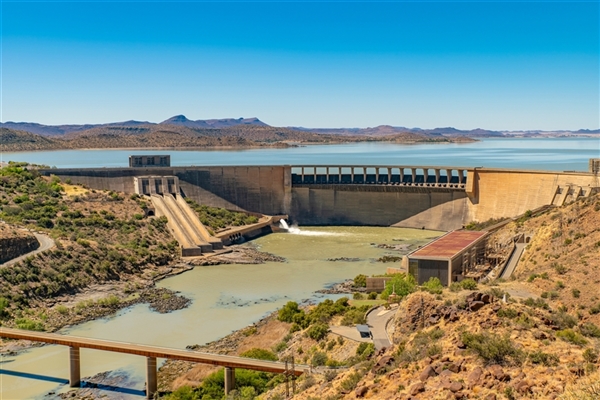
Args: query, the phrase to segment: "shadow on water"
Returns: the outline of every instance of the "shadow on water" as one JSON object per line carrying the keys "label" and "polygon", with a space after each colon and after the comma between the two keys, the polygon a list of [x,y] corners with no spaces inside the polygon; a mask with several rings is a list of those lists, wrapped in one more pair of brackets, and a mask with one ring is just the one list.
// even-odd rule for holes
{"label": "shadow on water", "polygon": [[30,373],[17,371],[12,371],[4,369],[0,369],[0,375],[8,375],[13,376],[30,379],[40,380],[57,383],[64,384],[68,384],[69,380],[61,378],[44,375]]}
{"label": "shadow on water", "polygon": [[[100,384],[82,380],[80,389],[95,389],[101,391],[106,391],[137,396],[145,396],[146,392],[142,390],[121,387],[105,384]],[[61,384],[69,384],[69,380],[61,378],[46,375],[36,374],[18,371],[12,371],[4,369],[0,369],[0,375],[6,375],[29,379],[39,380]]]}

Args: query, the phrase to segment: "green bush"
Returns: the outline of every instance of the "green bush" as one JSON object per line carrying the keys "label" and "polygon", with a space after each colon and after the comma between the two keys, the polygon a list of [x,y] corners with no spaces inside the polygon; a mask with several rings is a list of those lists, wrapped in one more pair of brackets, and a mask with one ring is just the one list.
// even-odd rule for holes
{"label": "green bush", "polygon": [[555,271],[560,275],[564,275],[568,270],[566,267],[560,264],[555,264],[554,267]]}
{"label": "green bush", "polygon": [[45,330],[43,324],[39,322],[33,321],[26,318],[19,318],[15,320],[15,322],[17,328],[26,330],[37,331],[43,331]]}
{"label": "green bush", "polygon": [[356,291],[353,295],[353,299],[356,300],[361,300],[363,299],[363,295],[361,293],[357,292]]}
{"label": "green bush", "polygon": [[341,322],[342,325],[349,326],[358,324],[362,324],[366,323],[365,313],[366,312],[359,308],[352,308],[345,312]]}
{"label": "green bush", "polygon": [[422,285],[421,288],[426,291],[433,294],[441,294],[443,290],[443,286],[439,278],[435,277],[432,277]]}
{"label": "green bush", "polygon": [[452,282],[449,287],[449,290],[452,292],[459,292],[463,289],[460,283],[458,282]]}
{"label": "green bush", "polygon": [[318,351],[314,353],[312,358],[311,359],[311,365],[314,366],[325,366],[328,360],[328,357],[326,353]]}
{"label": "green bush", "polygon": [[600,313],[600,303],[599,303],[596,305],[591,307],[589,311],[590,314],[592,315]]}
{"label": "green bush", "polygon": [[581,293],[579,289],[575,289],[574,287],[571,292],[573,297],[575,298],[579,298],[580,297],[580,293]]}
{"label": "green bush", "polygon": [[595,363],[599,360],[599,355],[597,351],[591,348],[587,348],[583,353],[583,357],[586,362],[591,363]]}
{"label": "green bush", "polygon": [[462,280],[460,283],[461,287],[466,290],[476,290],[477,288],[477,284],[474,279],[469,278]]}
{"label": "green bush", "polygon": [[554,325],[561,329],[574,328],[572,327],[576,326],[578,321],[577,318],[565,312],[558,312],[556,313],[550,314],[550,319]]}
{"label": "green bush", "polygon": [[549,306],[544,300],[540,299],[527,298],[527,299],[523,301],[523,305],[524,304],[530,307],[536,308],[549,309]]}
{"label": "green bush", "polygon": [[290,323],[294,322],[294,316],[298,314],[304,314],[303,310],[300,310],[297,303],[293,301],[289,301],[285,306],[278,311],[278,319],[283,322],[287,322]]}
{"label": "green bush", "polygon": [[240,354],[241,357],[256,359],[260,360],[277,361],[278,359],[276,354],[268,350],[260,348],[253,348]]}
{"label": "green bush", "polygon": [[531,353],[530,352],[529,357],[530,361],[535,364],[542,364],[549,367],[558,365],[560,360],[558,356],[551,354],[545,353],[541,351],[535,351]]}
{"label": "green bush", "polygon": [[327,336],[327,335],[329,329],[327,325],[322,323],[318,323],[313,325],[307,330],[307,336],[317,341],[319,341]]}
{"label": "green bush", "polygon": [[353,372],[349,374],[348,374],[346,378],[340,383],[340,387],[344,390],[349,392],[355,389],[358,383],[362,378],[362,374],[358,372]]}
{"label": "green bush", "polygon": [[494,363],[501,364],[509,362],[520,364],[523,362],[525,355],[522,351],[514,346],[509,336],[502,337],[492,333],[485,332],[481,334],[476,334],[465,332],[461,336],[462,341],[466,347],[472,350],[488,363]]}
{"label": "green bush", "polygon": [[412,275],[407,275],[403,273],[399,274],[396,274],[390,277],[390,279],[386,282],[386,286],[384,290],[381,295],[382,300],[387,300],[393,291],[401,298],[405,297],[409,294],[414,292],[416,288],[416,281]]}
{"label": "green bush", "polygon": [[556,336],[561,339],[565,341],[579,346],[583,346],[587,344],[587,340],[581,335],[577,333],[571,329],[565,329],[556,332]]}
{"label": "green bush", "polygon": [[360,274],[356,276],[353,281],[353,285],[356,287],[366,287],[366,280],[367,276],[362,274]]}
{"label": "green bush", "polygon": [[9,300],[4,297],[0,297],[0,318],[4,318],[9,316],[8,310],[7,310],[9,306]]}
{"label": "green bush", "polygon": [[368,294],[368,299],[371,300],[375,300],[377,298],[377,294],[376,292],[372,292]]}
{"label": "green bush", "polygon": [[505,307],[503,307],[496,312],[499,317],[512,319],[516,318],[519,314],[518,311],[515,310],[511,308]]}
{"label": "green bush", "polygon": [[365,358],[370,357],[375,351],[375,349],[373,343],[363,342],[361,342],[357,348],[356,353],[357,356]]}
{"label": "green bush", "polygon": [[596,338],[600,338],[600,328],[593,323],[591,322],[586,322],[579,327],[580,332],[585,336],[590,337]]}

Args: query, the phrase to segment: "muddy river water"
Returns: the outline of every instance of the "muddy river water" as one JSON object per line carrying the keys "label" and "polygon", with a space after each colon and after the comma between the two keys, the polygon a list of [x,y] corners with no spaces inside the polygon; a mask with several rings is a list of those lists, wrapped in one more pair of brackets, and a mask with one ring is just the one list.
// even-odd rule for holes
{"label": "muddy river water", "polygon": [[[261,250],[287,258],[285,263],[272,262],[256,265],[226,265],[199,267],[180,275],[166,278],[157,285],[179,291],[193,301],[188,308],[166,314],[151,312],[147,305],[140,304],[121,311],[114,316],[63,329],[61,333],[72,335],[179,348],[192,344],[203,344],[220,338],[252,323],[290,301],[320,300],[326,295],[314,294],[318,290],[362,273],[369,275],[385,272],[387,264],[376,262],[377,258],[387,254],[402,255],[442,233],[430,231],[395,228],[349,227],[293,227],[289,233],[275,233],[258,239],[253,242]],[[68,351],[67,347],[50,345],[28,350],[16,356],[5,356],[0,361],[0,399],[53,398],[46,394],[68,391]],[[142,398],[145,379],[145,359],[141,357],[81,349],[82,378],[106,371],[124,377],[119,398]],[[358,258],[360,261],[327,261],[339,257]],[[376,247],[376,243],[396,246],[396,249]]]}

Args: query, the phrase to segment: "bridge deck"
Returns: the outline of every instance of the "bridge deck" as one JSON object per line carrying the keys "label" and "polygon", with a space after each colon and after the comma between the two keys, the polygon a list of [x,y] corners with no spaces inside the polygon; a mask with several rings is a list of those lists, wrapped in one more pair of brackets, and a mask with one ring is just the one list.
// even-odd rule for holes
{"label": "bridge deck", "polygon": [[[240,357],[220,355],[145,345],[104,340],[40,332],[27,331],[1,327],[0,332],[0,337],[15,339],[21,339],[80,348],[85,348],[115,352],[151,357],[173,359],[222,366],[232,368],[242,368],[274,373],[293,373],[290,369],[286,369],[285,363],[280,362],[266,361]],[[295,365],[294,375],[299,376],[309,367],[305,365]]]}

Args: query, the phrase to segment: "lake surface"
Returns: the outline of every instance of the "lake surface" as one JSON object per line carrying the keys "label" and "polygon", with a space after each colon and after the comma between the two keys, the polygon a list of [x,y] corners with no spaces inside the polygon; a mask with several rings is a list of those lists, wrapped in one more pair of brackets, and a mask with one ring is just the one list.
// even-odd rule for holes
{"label": "lake surface", "polygon": [[[375,262],[376,258],[386,254],[400,255],[437,237],[442,232],[394,228],[354,227],[315,227],[296,229],[291,233],[275,233],[253,241],[261,250],[285,257],[286,263],[271,262],[257,265],[227,265],[198,267],[185,273],[162,280],[158,286],[180,291],[192,300],[192,304],[185,309],[165,314],[150,311],[147,305],[141,304],[123,310],[113,317],[88,322],[60,331],[66,334],[184,349],[189,344],[202,344],[215,340],[256,321],[291,300],[300,302],[304,300],[318,301],[324,297],[313,292],[361,273],[369,275],[383,273],[389,264]],[[50,391],[68,391],[68,348],[63,346],[45,346],[27,351],[16,357],[2,357],[0,367],[0,399],[43,398]],[[81,354],[82,377],[89,377],[106,370],[126,376],[128,392],[118,394],[119,398],[140,398],[143,394],[145,378],[145,359],[141,357],[82,349]],[[402,250],[385,250],[371,244],[401,245]],[[355,262],[327,261],[339,257],[360,258]]]}
{"label": "lake surface", "polygon": [[588,171],[588,159],[600,157],[600,138],[586,138],[582,138],[504,139],[484,139],[478,142],[459,144],[422,144],[358,143],[327,145],[313,145],[282,149],[265,149],[162,150],[157,149],[141,150],[78,150],[2,153],[2,161],[24,161],[63,168],[108,167],[128,167],[128,156],[134,154],[170,154],[172,166],[251,165],[377,165],[482,167]]}

